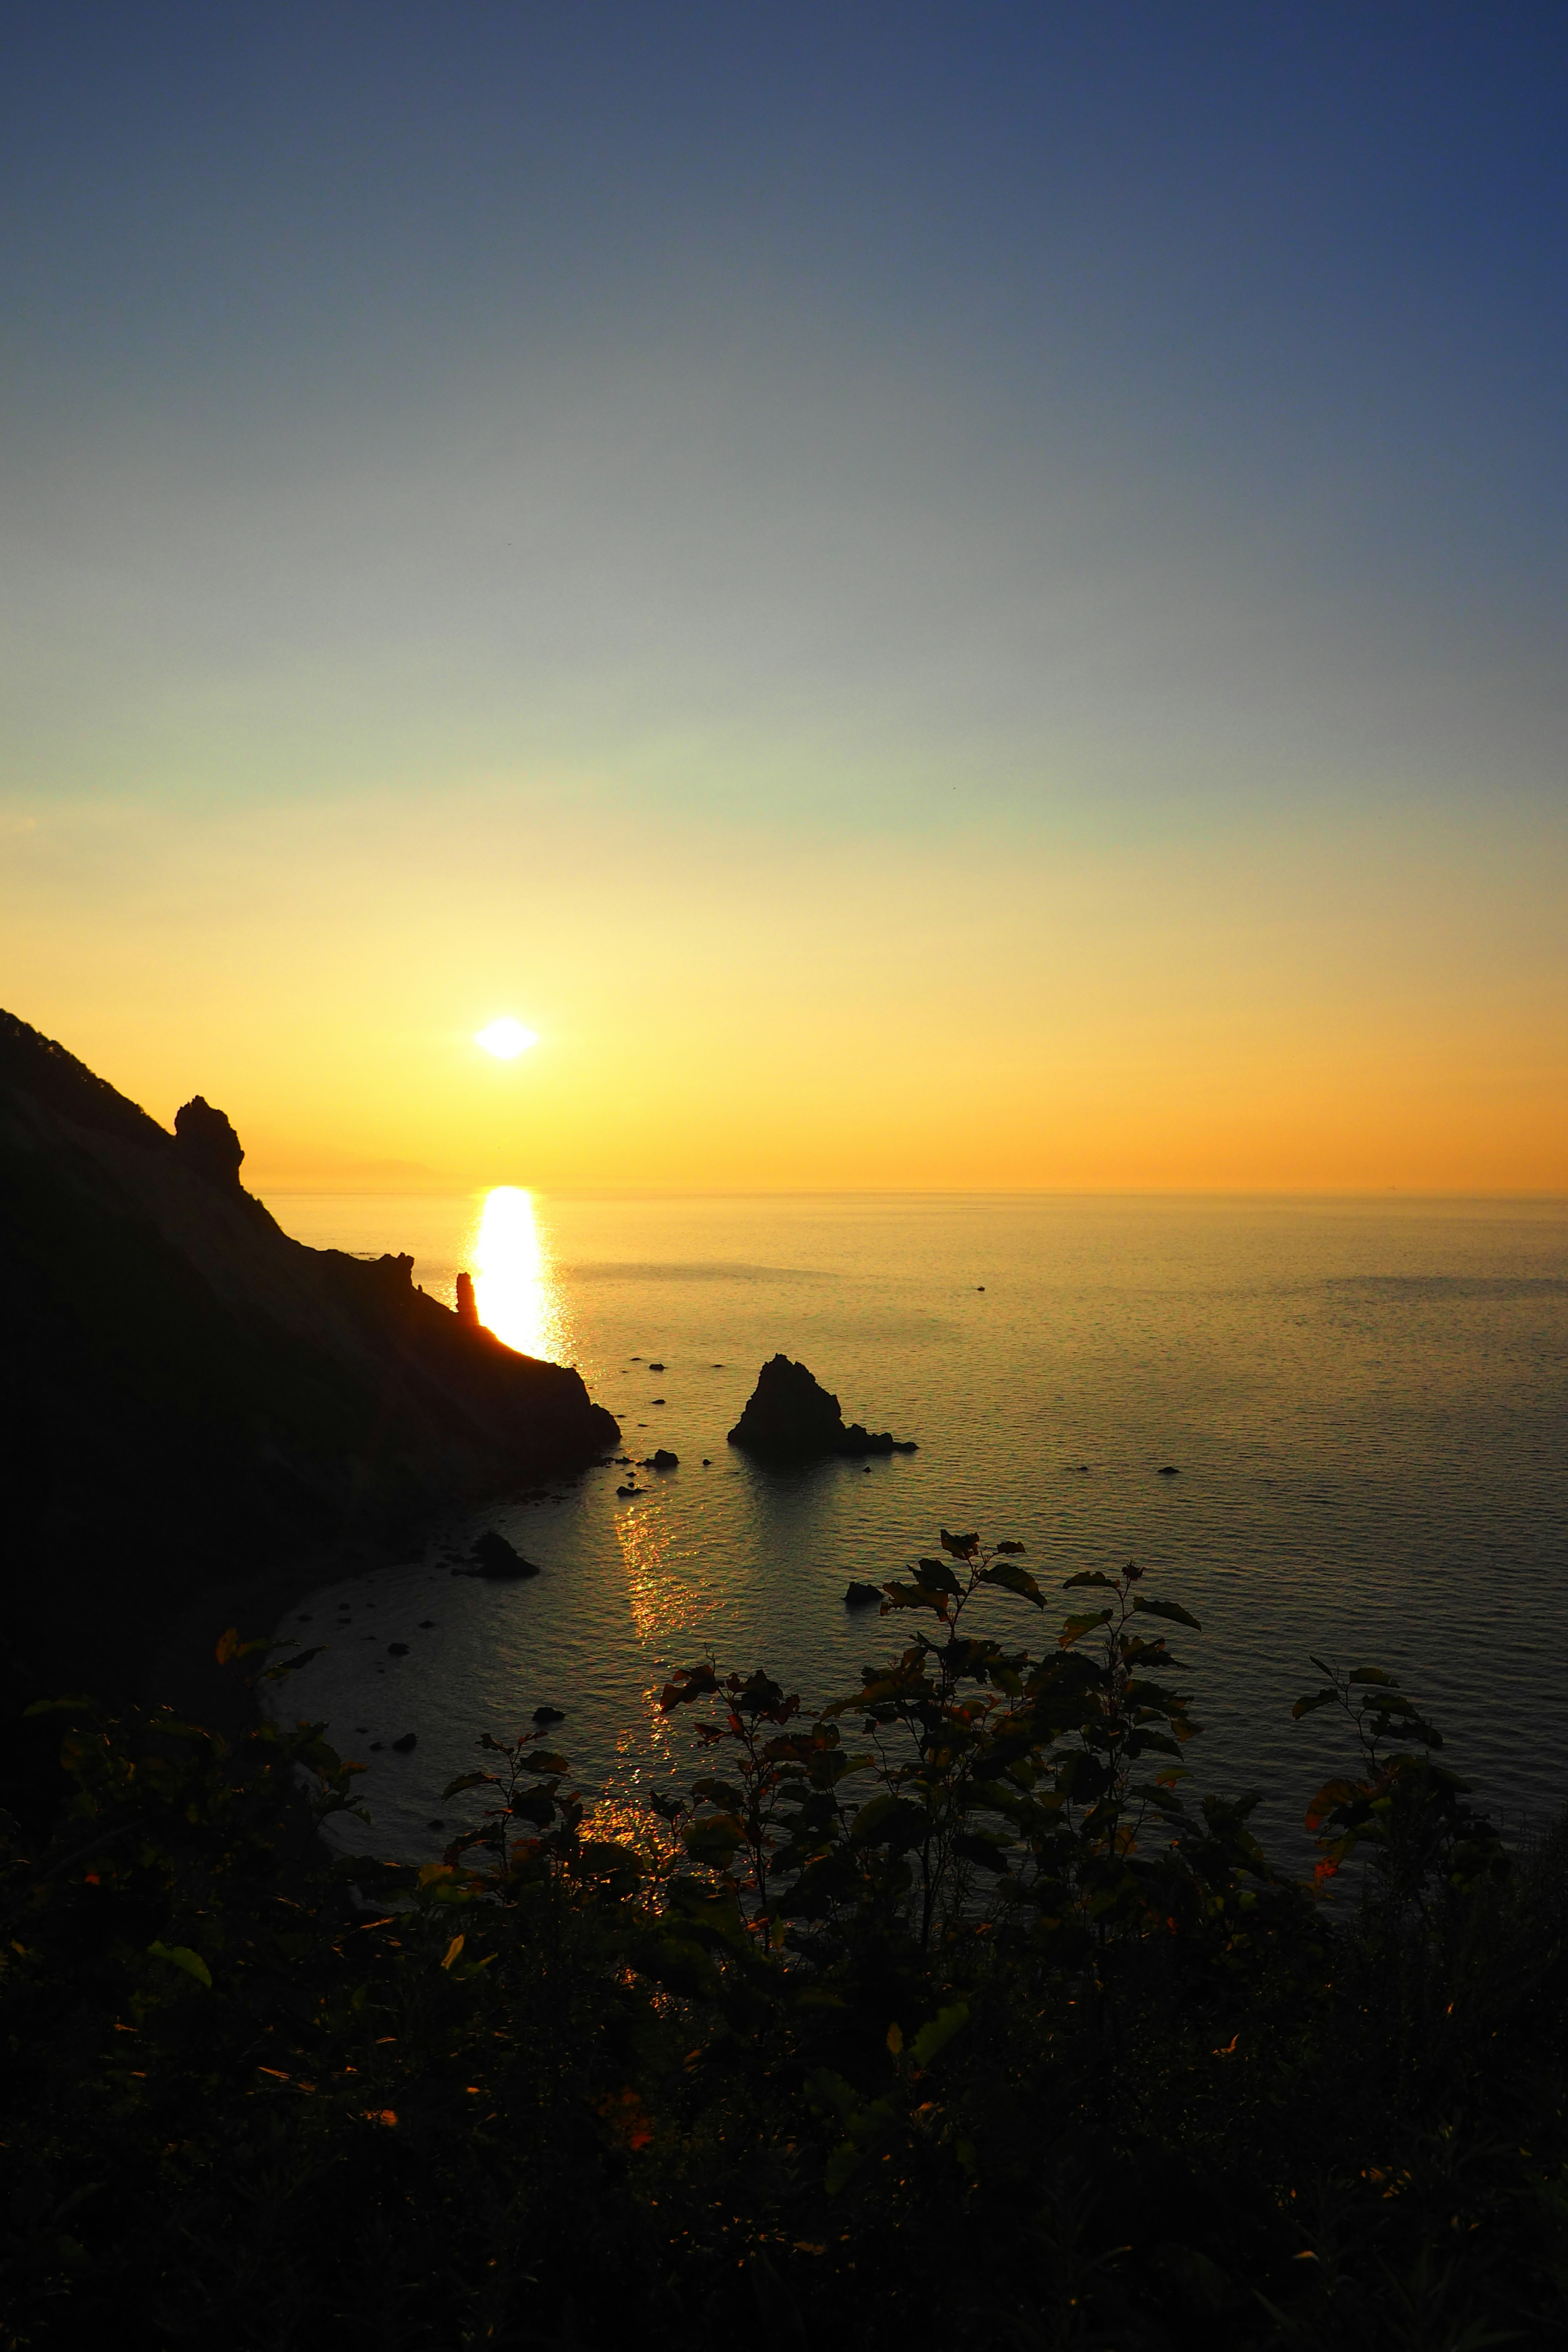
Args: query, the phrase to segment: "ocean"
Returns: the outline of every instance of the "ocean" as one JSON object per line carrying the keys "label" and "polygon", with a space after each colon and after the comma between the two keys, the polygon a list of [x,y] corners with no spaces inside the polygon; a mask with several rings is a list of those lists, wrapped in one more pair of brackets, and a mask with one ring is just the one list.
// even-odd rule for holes
{"label": "ocean", "polygon": [[[711,1654],[724,1670],[763,1666],[812,1706],[846,1695],[907,1626],[844,1607],[849,1578],[879,1581],[935,1548],[939,1528],[1017,1540],[1047,1590],[1079,1570],[1136,1562],[1203,1624],[1177,1643],[1205,1734],[1188,1752],[1196,1789],[1258,1790],[1258,1823],[1271,1852],[1299,1867],[1307,1797],[1349,1754],[1329,1711],[1295,1725],[1290,1702],[1320,1681],[1310,1655],[1392,1668],[1446,1734],[1445,1754],[1517,1834],[1547,1825],[1568,1798],[1568,1202],[1005,1196],[572,1197],[502,1188],[474,1196],[268,1195],[284,1230],[316,1246],[413,1252],[416,1281],[449,1303],[459,1267],[476,1274],[481,1315],[510,1343],[573,1365],[622,1423],[626,1454],[677,1453],[677,1470],[637,1472],[633,1497],[619,1466],[455,1517],[416,1559],[345,1580],[300,1603],[279,1633],[325,1651],[276,1689],[288,1713],[325,1719],[341,1751],[370,1766],[361,1784],[374,1823],[340,1825],[342,1847],[425,1859],[468,1817],[440,1791],[475,1762],[478,1734],[513,1735],[544,1704],[566,1715],[551,1737],[612,1826],[690,1768],[689,1727],[659,1717],[657,1696],[672,1668]],[[918,1453],[782,1472],[758,1467],[725,1443],[764,1360],[780,1350],[807,1364],[852,1419],[918,1442]],[[542,1569],[536,1580],[501,1585],[453,1576],[450,1559],[493,1526]],[[995,1600],[989,1622],[1037,1648],[1055,1628],[1022,1601]]]}

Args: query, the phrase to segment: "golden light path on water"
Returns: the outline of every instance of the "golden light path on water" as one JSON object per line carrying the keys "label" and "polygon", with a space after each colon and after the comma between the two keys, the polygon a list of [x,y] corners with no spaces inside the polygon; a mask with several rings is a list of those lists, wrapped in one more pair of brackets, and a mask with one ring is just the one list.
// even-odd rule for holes
{"label": "golden light path on water", "polygon": [[508,1346],[528,1355],[557,1361],[565,1360],[567,1334],[559,1287],[549,1255],[542,1242],[531,1192],[521,1188],[503,1185],[487,1192],[468,1245],[479,1320]]}
{"label": "golden light path on water", "polygon": [[609,1793],[595,1805],[595,1821],[600,1833],[622,1836],[643,1850],[674,1855],[675,1847],[649,1815],[644,1786],[645,1774],[679,1772],[687,1746],[659,1705],[660,1693],[675,1662],[689,1664],[706,1653],[709,1645],[700,1636],[705,1623],[720,1612],[719,1595],[702,1589],[668,1566],[668,1532],[662,1506],[639,1503],[616,1511],[615,1525],[626,1572],[627,1599],[643,1652],[664,1652],[663,1664],[644,1690],[645,1719],[626,1726],[616,1741],[620,1756],[641,1755],[645,1765],[632,1773],[632,1788]]}

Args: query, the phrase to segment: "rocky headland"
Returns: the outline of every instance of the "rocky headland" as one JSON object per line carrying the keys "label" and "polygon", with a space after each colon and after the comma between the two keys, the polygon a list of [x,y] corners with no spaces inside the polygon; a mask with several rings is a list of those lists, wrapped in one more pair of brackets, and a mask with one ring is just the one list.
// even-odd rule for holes
{"label": "rocky headland", "polygon": [[729,1443],[765,1462],[798,1463],[832,1455],[852,1458],[918,1450],[914,1441],[898,1441],[888,1433],[872,1433],[860,1423],[846,1425],[838,1398],[822,1387],[806,1367],[779,1353],[762,1367],[756,1386],[737,1424],[728,1433]]}
{"label": "rocky headland", "polygon": [[221,1584],[228,1610],[293,1559],[331,1564],[355,1545],[375,1550],[447,1505],[581,1469],[619,1444],[619,1428],[574,1371],[515,1353],[479,1323],[469,1294],[458,1314],[415,1286],[408,1255],[368,1260],[294,1242],[239,1181],[244,1152],[229,1119],[198,1095],[178,1111],[172,1134],[52,1040],[0,1012],[0,1542],[6,1685],[29,1698],[55,1685],[136,1681],[181,1612]]}

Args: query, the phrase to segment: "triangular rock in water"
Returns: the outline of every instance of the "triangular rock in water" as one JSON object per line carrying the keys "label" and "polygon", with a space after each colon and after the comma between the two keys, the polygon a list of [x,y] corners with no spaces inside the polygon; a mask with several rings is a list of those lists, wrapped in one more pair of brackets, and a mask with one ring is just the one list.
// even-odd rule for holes
{"label": "triangular rock in water", "polygon": [[488,1580],[533,1578],[541,1573],[540,1568],[521,1556],[507,1539],[493,1529],[485,1531],[475,1542],[471,1554],[478,1573]]}
{"label": "triangular rock in water", "polygon": [[780,1352],[764,1364],[740,1421],[729,1433],[729,1442],[762,1459],[782,1462],[808,1460],[830,1454],[852,1455],[916,1450],[912,1441],[898,1442],[889,1433],[871,1433],[859,1423],[846,1428],[837,1397],[823,1388],[804,1364],[794,1362]]}

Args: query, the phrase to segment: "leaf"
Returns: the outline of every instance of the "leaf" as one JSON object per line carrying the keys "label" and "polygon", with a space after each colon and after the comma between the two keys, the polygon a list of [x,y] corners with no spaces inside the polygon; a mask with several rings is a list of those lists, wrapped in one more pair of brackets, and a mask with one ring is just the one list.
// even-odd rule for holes
{"label": "leaf", "polygon": [[716,1863],[727,1861],[744,1839],[742,1823],[732,1816],[721,1814],[689,1823],[682,1832],[683,1843],[695,1860]]}
{"label": "leaf", "polygon": [[910,2048],[910,2054],[915,2066],[924,2069],[968,2021],[970,2013],[968,2004],[961,2001],[943,2008],[919,2031]]}
{"label": "leaf", "polygon": [[236,1627],[229,1627],[220,1637],[215,1651],[216,1661],[223,1666],[252,1652],[268,1647],[266,1640],[259,1637],[242,1642]]}
{"label": "leaf", "polygon": [[1058,1646],[1066,1649],[1079,1640],[1086,1634],[1109,1622],[1111,1612],[1107,1609],[1094,1614],[1069,1618],[1066,1621],[1062,1631],[1058,1637]]}
{"label": "leaf", "polygon": [[499,1786],[497,1775],[479,1772],[472,1772],[459,1777],[448,1784],[443,1791],[443,1802],[477,1786]]}
{"label": "leaf", "polygon": [[939,1539],[943,1549],[952,1557],[966,1560],[973,1559],[979,1549],[978,1534],[973,1532],[961,1536],[953,1536],[944,1528],[939,1530]]}
{"label": "leaf", "polygon": [[921,1839],[925,1830],[925,1817],[919,1806],[892,1793],[884,1791],[861,1807],[853,1820],[850,1834],[856,1842],[887,1844],[896,1851],[903,1851]]}
{"label": "leaf", "polygon": [[721,1979],[706,1953],[695,1940],[675,1934],[662,1934],[640,1941],[627,1957],[636,1970],[684,1999],[714,1999],[721,1990]]}
{"label": "leaf", "polygon": [[1069,1590],[1085,1587],[1096,1587],[1112,1591],[1116,1589],[1112,1580],[1100,1572],[1085,1570],[1078,1573],[1065,1580],[1061,1589]]}
{"label": "leaf", "polygon": [[1292,1719],[1300,1719],[1321,1707],[1335,1703],[1339,1696],[1337,1690],[1331,1688],[1301,1696],[1294,1704],[1291,1710]]}
{"label": "leaf", "polygon": [[917,1563],[919,1585],[925,1589],[942,1592],[955,1598],[960,1596],[963,1589],[953,1572],[944,1562],[922,1557]]}
{"label": "leaf", "polygon": [[614,1894],[629,1893],[643,1874],[642,1861],[631,1848],[616,1841],[599,1840],[584,1842],[577,1847],[574,1865],[580,1875],[599,1882]]}
{"label": "leaf", "polygon": [[541,1748],[527,1751],[518,1757],[519,1769],[534,1773],[559,1777],[570,1769],[569,1760],[564,1755]]}
{"label": "leaf", "polygon": [[1342,1779],[1327,1781],[1311,1799],[1306,1812],[1306,1827],[1315,1832],[1337,1807],[1354,1801],[1362,1792],[1355,1784]]}
{"label": "leaf", "polygon": [[461,1933],[452,1937],[440,1964],[443,1970],[449,1970],[463,1949],[466,1938]]}
{"label": "leaf", "polygon": [[1026,1570],[1008,1560],[1001,1563],[994,1562],[982,1572],[982,1582],[997,1585],[1043,1609],[1045,1605],[1045,1598],[1034,1578]]}
{"label": "leaf", "polygon": [[184,1946],[169,1947],[155,1939],[147,1948],[149,1956],[164,1959],[180,1969],[206,1989],[212,1989],[212,1978],[205,1961],[191,1948]]}
{"label": "leaf", "polygon": [[1193,1630],[1202,1631],[1200,1622],[1178,1603],[1166,1600],[1151,1600],[1137,1594],[1133,1600],[1132,1606],[1135,1612],[1148,1614],[1179,1623]]}
{"label": "leaf", "polygon": [[953,1839],[953,1852],[977,1867],[998,1874],[1006,1874],[1011,1867],[1002,1849],[1003,1843],[1013,1844],[1015,1841],[972,1830],[957,1832]]}
{"label": "leaf", "polygon": [[668,1712],[674,1707],[718,1692],[719,1683],[711,1665],[704,1664],[689,1669],[680,1670],[660,1694],[660,1712]]}
{"label": "leaf", "polygon": [[707,1801],[731,1812],[738,1812],[743,1801],[741,1793],[730,1784],[710,1777],[706,1777],[692,1783],[691,1792],[694,1797]]}
{"label": "leaf", "polygon": [[1395,1678],[1384,1670],[1370,1666],[1363,1666],[1351,1671],[1345,1679],[1350,1685],[1378,1685],[1397,1688]]}
{"label": "leaf", "polygon": [[[320,1644],[302,1650],[297,1654],[268,1667],[263,1671],[260,1679],[269,1682],[275,1682],[308,1664],[315,1657],[323,1654],[328,1645]],[[247,1644],[247,1648],[260,1644]]]}
{"label": "leaf", "polygon": [[921,1584],[908,1585],[894,1581],[887,1584],[882,1589],[887,1597],[883,1611],[919,1608],[930,1609],[940,1617],[945,1616],[950,1596]]}

